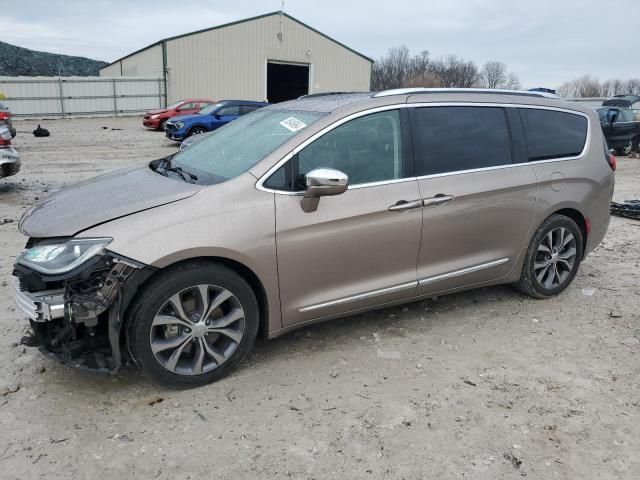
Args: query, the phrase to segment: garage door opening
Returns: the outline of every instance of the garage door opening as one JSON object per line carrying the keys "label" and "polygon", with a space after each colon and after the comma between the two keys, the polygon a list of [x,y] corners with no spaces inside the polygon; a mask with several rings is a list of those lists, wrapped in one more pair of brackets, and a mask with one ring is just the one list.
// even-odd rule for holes
{"label": "garage door opening", "polygon": [[278,103],[283,101],[295,99],[301,96],[309,93],[309,65],[302,65],[268,62],[267,65],[267,100],[271,103]]}

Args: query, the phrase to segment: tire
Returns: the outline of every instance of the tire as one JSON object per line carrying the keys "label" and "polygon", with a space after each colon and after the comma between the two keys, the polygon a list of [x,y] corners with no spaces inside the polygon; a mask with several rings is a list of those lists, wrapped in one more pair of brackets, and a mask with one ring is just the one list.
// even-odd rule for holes
{"label": "tire", "polygon": [[627,156],[631,153],[632,147],[632,141],[630,140],[628,144],[624,147],[618,147],[614,149],[617,156]]}
{"label": "tire", "polygon": [[188,133],[187,137],[191,137],[190,136],[202,134],[207,132],[207,130],[203,127],[196,126],[196,127],[191,128]]}
{"label": "tire", "polygon": [[251,351],[256,339],[259,325],[259,310],[255,294],[247,282],[233,270],[219,264],[203,262],[188,262],[175,267],[170,267],[153,278],[135,300],[128,318],[128,346],[134,361],[141,371],[153,381],[172,388],[188,388],[208,384],[227,376]]}
{"label": "tire", "polygon": [[547,298],[555,296],[562,292],[573,280],[579,268],[583,252],[583,240],[582,233],[576,223],[571,219],[562,215],[554,214],[547,218],[539,227],[533,236],[526,252],[520,279],[514,286],[520,292],[534,298]]}
{"label": "tire", "polygon": [[161,131],[165,131],[166,128],[167,120],[163,120],[160,124],[159,130]]}

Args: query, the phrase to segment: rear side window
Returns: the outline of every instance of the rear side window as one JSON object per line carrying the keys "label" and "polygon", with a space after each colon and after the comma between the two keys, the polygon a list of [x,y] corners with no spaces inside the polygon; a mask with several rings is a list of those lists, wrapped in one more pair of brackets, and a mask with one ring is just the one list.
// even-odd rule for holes
{"label": "rear side window", "polygon": [[243,115],[250,113],[260,108],[260,106],[252,105],[242,105],[240,109],[240,114]]}
{"label": "rear side window", "polygon": [[520,108],[519,112],[523,123],[527,144],[529,160],[534,161],[578,156],[584,148],[586,140],[588,119],[580,115],[558,111],[526,108]]}
{"label": "rear side window", "polygon": [[445,107],[428,107],[412,109],[411,121],[414,145],[416,176],[420,176],[468,170],[509,164],[513,163],[509,129],[504,109],[497,107],[485,107],[447,106]]}

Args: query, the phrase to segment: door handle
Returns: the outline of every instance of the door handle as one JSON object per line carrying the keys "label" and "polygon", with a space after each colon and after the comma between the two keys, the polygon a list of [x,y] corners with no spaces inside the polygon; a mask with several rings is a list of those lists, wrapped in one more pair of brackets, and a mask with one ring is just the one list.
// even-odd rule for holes
{"label": "door handle", "polygon": [[402,200],[387,208],[390,211],[403,211],[418,208],[422,208],[423,204],[422,200],[409,201]]}
{"label": "door handle", "polygon": [[428,206],[432,206],[443,205],[447,203],[452,200],[455,196],[449,195],[439,194],[434,197],[423,199],[423,206],[427,207]]}

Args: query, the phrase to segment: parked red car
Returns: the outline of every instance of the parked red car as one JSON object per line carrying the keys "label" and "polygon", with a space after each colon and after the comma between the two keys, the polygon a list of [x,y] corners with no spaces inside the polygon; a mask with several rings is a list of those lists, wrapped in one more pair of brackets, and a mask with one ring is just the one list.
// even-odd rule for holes
{"label": "parked red car", "polygon": [[148,128],[163,130],[167,120],[172,117],[178,115],[193,114],[206,107],[211,104],[215,103],[215,101],[206,99],[185,99],[172,104],[163,109],[153,110],[146,113],[143,119],[143,125]]}

